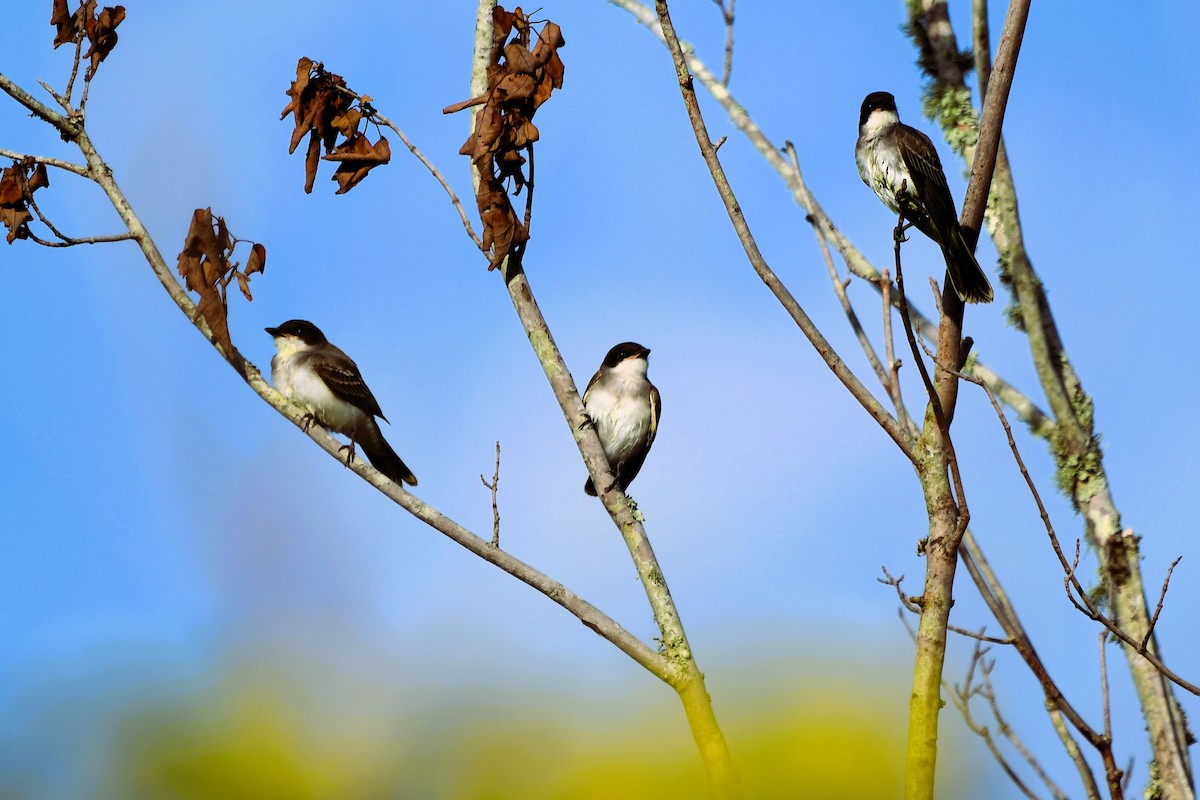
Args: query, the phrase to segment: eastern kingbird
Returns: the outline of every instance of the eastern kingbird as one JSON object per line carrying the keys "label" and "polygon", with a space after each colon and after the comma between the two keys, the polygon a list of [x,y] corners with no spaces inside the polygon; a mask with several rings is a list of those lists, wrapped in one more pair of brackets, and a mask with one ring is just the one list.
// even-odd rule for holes
{"label": "eastern kingbird", "polygon": [[959,298],[968,303],[992,302],[994,291],[963,236],[955,208],[935,146],[925,134],[900,122],[893,95],[881,91],[869,94],[862,103],[855,153],[858,170],[862,179],[893,212],[900,214],[941,247],[951,282]]}
{"label": "eastern kingbird", "polygon": [[276,327],[264,328],[273,338],[278,352],[271,360],[272,383],[279,392],[307,413],[306,428],[314,420],[322,426],[351,438],[347,456],[347,466],[353,456],[355,443],[361,445],[365,457],[375,468],[395,482],[417,485],[417,478],[384,439],[375,417],[386,419],[355,363],[342,350],[330,343],[316,325],[304,320],[290,320]]}
{"label": "eastern kingbird", "polygon": [[[602,364],[589,383],[583,397],[585,408],[594,425],[611,469],[621,490],[625,491],[638,473],[656,436],[661,407],[659,390],[647,379],[649,349],[631,341],[615,345],[607,354]],[[598,496],[590,477],[583,488],[588,495]]]}

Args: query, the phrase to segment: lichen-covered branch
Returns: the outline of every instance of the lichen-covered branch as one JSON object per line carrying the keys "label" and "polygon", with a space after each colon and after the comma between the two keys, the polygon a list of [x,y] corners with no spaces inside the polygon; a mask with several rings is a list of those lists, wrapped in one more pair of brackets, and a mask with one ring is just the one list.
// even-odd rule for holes
{"label": "lichen-covered branch", "polygon": [[[1125,534],[1111,491],[1093,421],[1093,400],[1085,392],[1063,344],[1041,282],[1024,247],[1014,180],[1001,143],[984,223],[998,251],[1006,283],[1011,287],[1014,305],[1013,316],[1026,335],[1038,377],[1050,407],[1051,423],[1030,427],[1048,441],[1059,470],[1059,484],[1085,519],[1085,534],[1099,557],[1102,575],[1111,586],[1115,619],[1134,640],[1142,639],[1151,628],[1140,567],[1139,538]],[[970,94],[963,79],[962,61],[944,2],[910,0],[910,19],[923,35],[916,37],[922,64],[933,81],[927,92],[926,107],[945,130],[947,141],[969,161],[975,159]],[[1187,732],[1180,707],[1166,678],[1132,646],[1124,649],[1147,726],[1159,778],[1148,791],[1161,791],[1173,798],[1195,797]],[[984,104],[991,102],[999,66],[990,73]],[[972,60],[991,63],[990,53],[978,52]],[[986,35],[976,36],[977,48],[989,47]],[[1161,654],[1152,636],[1148,649]]]}

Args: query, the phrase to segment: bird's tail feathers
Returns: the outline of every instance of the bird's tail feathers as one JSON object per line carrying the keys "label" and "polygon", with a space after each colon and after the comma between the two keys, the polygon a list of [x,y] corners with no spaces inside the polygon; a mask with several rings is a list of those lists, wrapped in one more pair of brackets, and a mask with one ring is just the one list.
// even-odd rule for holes
{"label": "bird's tail feathers", "polygon": [[965,239],[960,228],[956,224],[949,236],[943,237],[943,252],[947,266],[947,271],[953,287],[960,299],[967,303],[990,303],[994,297],[993,289],[986,275],[980,266]]}
{"label": "bird's tail feathers", "polygon": [[358,442],[363,453],[372,466],[398,484],[404,483],[414,486],[418,483],[418,479],[380,434],[375,437],[376,441],[364,442]]}

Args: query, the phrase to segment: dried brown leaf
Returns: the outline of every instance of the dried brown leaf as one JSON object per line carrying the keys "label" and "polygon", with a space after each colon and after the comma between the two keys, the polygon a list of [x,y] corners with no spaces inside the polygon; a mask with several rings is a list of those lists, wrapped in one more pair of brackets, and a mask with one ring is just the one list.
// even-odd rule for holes
{"label": "dried brown leaf", "polygon": [[504,55],[507,62],[506,67],[509,74],[527,74],[532,73],[536,66],[533,53],[520,42],[515,41],[504,46]]}
{"label": "dried brown leaf", "polygon": [[281,121],[291,111],[294,115],[295,123],[299,126],[303,118],[301,98],[310,79],[310,73],[314,62],[306,57],[301,57],[298,61],[295,80],[285,94],[292,98],[281,114]]}
{"label": "dried brown leaf", "polygon": [[372,146],[364,135],[357,134],[337,151],[323,157],[327,160],[340,162],[332,178],[339,186],[336,194],[346,193],[360,182],[372,168],[388,162],[391,156],[390,145],[387,139],[382,137]]}
{"label": "dried brown leaf", "polygon": [[[514,23],[514,14],[497,5],[493,9],[494,38],[502,42],[507,38],[513,27]],[[521,11],[518,7],[517,12]]]}
{"label": "dried brown leaf", "polygon": [[27,224],[34,219],[28,209],[27,203],[32,200],[32,195],[35,190],[49,185],[48,175],[45,165],[34,162],[31,158],[25,158],[0,172],[0,220],[8,229],[7,242],[10,244],[17,239],[29,238],[31,234]]}
{"label": "dried brown leaf", "polygon": [[24,239],[29,237],[28,223],[33,218],[23,204],[16,206],[6,206],[0,207],[0,220],[9,231],[6,237],[7,244],[12,244],[17,238]]}
{"label": "dried brown leaf", "polygon": [[90,66],[85,75],[85,81],[91,81],[100,63],[104,61],[117,44],[118,36],[115,29],[124,19],[126,15],[124,6],[104,7],[98,16],[94,17],[95,0],[88,0],[84,8],[84,24],[90,47],[84,58],[90,59]]}
{"label": "dried brown leaf", "polygon": [[[305,161],[305,192],[311,194],[322,151],[333,156],[330,160],[344,161],[343,154],[349,153],[351,158],[370,157],[383,164],[388,158],[380,158],[368,148],[360,153],[355,148],[359,147],[355,140],[362,122],[372,112],[365,106],[371,99],[367,96],[356,97],[346,86],[344,79],[325,70],[322,64],[303,57],[298,61],[296,79],[285,93],[291,98],[281,114],[281,120],[291,113],[295,123],[289,145],[289,153],[293,153],[306,134],[310,138]],[[338,170],[344,174],[337,178],[344,192],[361,180],[367,171],[359,165],[352,170]],[[342,144],[338,144],[339,137],[344,137]]]}
{"label": "dried brown leaf", "polygon": [[515,104],[532,96],[537,86],[537,82],[531,74],[516,73],[505,76],[493,91],[499,102],[503,104]]}
{"label": "dried brown leaf", "polygon": [[240,290],[247,301],[254,301],[249,286],[249,279],[247,275],[241,272],[235,272],[234,274],[237,280]]}
{"label": "dried brown leaf", "polygon": [[17,165],[12,167],[6,168],[0,174],[0,205],[11,205],[21,202],[24,197],[22,174]]}
{"label": "dried brown leaf", "polygon": [[50,185],[47,168],[45,164],[37,163],[27,182],[27,187],[30,194],[34,191],[40,188],[44,188]]}
{"label": "dried brown leaf", "polygon": [[315,130],[310,134],[309,144],[306,155],[305,168],[306,172],[305,193],[311,193],[313,189],[320,159],[320,140]]}
{"label": "dried brown leaf", "polygon": [[263,271],[266,255],[265,246],[253,243],[245,272],[238,272],[230,260],[238,240],[231,233],[222,217],[213,215],[210,208],[195,210],[178,259],[178,269],[187,289],[199,295],[196,312],[197,318],[203,317],[216,343],[230,356],[236,353],[229,335],[226,288],[231,281],[236,280],[239,288],[248,301],[253,301],[249,286],[251,274]]}
{"label": "dried brown leaf", "polygon": [[266,253],[265,245],[256,242],[253,246],[244,271],[247,276],[257,273],[261,273],[265,271]]}
{"label": "dried brown leaf", "polygon": [[77,29],[76,25],[79,18],[77,13],[72,13],[69,9],[67,0],[54,0],[50,24],[56,26],[56,36],[53,43],[55,49],[62,44],[73,41]]}

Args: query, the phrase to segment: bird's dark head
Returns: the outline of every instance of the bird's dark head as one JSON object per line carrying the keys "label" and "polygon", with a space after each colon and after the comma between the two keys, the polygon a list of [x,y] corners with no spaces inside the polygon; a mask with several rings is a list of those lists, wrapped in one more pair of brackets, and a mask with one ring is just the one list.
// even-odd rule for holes
{"label": "bird's dark head", "polygon": [[859,125],[860,129],[868,120],[873,112],[878,111],[889,112],[893,115],[897,114],[897,110],[894,97],[890,92],[878,91],[868,94],[861,104]]}
{"label": "bird's dark head", "polygon": [[615,346],[608,351],[603,363],[603,367],[614,368],[628,359],[640,359],[645,360],[651,351],[647,348],[637,343],[631,342],[625,342]]}
{"label": "bird's dark head", "polygon": [[327,339],[318,327],[312,323],[305,320],[289,320],[276,327],[268,327],[264,330],[276,340],[285,339],[292,339],[297,340],[305,345],[310,346],[326,343]]}

